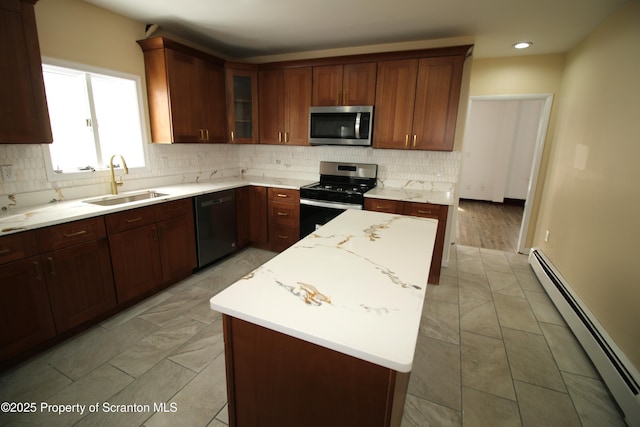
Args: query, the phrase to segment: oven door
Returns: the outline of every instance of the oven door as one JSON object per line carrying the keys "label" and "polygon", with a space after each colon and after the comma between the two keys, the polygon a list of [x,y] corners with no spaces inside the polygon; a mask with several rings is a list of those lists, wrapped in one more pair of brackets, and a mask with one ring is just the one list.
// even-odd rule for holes
{"label": "oven door", "polygon": [[346,210],[349,209],[362,209],[362,206],[357,204],[347,204],[335,202],[330,202],[307,199],[300,199],[300,237],[302,238],[314,232],[316,229],[330,221]]}

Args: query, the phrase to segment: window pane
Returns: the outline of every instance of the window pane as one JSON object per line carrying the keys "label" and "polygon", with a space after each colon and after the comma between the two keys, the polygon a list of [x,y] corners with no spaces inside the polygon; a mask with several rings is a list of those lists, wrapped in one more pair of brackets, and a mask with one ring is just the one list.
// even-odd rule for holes
{"label": "window pane", "polygon": [[141,133],[140,118],[137,93],[135,81],[114,77],[91,74],[91,83],[103,164],[107,168],[110,157],[115,154],[123,155],[129,167],[141,167],[145,166]]}
{"label": "window pane", "polygon": [[54,170],[76,170],[80,167],[91,166],[96,168],[97,162],[93,132],[87,121],[91,117],[89,109],[84,74],[55,67],[46,67],[43,72],[48,106],[53,135],[53,143],[50,148],[52,163]]}

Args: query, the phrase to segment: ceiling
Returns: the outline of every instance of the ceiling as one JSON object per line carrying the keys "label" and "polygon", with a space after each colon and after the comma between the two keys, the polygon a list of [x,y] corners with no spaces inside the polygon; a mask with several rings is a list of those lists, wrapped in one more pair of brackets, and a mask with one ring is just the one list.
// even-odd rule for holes
{"label": "ceiling", "polygon": [[[229,57],[236,59],[389,43],[468,37],[475,43],[474,57],[499,57],[527,54],[563,53],[572,48],[626,0],[333,0],[84,0],[93,4],[147,24],[158,24],[162,30],[205,46]],[[533,41],[532,47],[523,51],[517,51],[511,47],[516,41]]]}

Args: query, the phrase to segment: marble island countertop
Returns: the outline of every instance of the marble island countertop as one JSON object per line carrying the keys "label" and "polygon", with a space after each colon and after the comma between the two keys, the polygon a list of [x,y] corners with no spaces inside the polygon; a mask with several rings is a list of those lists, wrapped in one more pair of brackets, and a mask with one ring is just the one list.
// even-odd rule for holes
{"label": "marble island countertop", "polygon": [[213,310],[401,372],[411,371],[437,227],[437,220],[366,211],[348,210],[330,222],[212,298],[209,303]]}

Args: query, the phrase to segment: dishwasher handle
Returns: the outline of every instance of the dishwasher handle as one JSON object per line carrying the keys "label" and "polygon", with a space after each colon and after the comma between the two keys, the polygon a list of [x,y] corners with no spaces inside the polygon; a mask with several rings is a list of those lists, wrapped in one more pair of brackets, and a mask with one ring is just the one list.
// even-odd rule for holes
{"label": "dishwasher handle", "polygon": [[200,203],[200,207],[207,207],[216,205],[232,201],[233,198],[231,196],[227,196],[227,197],[212,199],[201,202]]}

